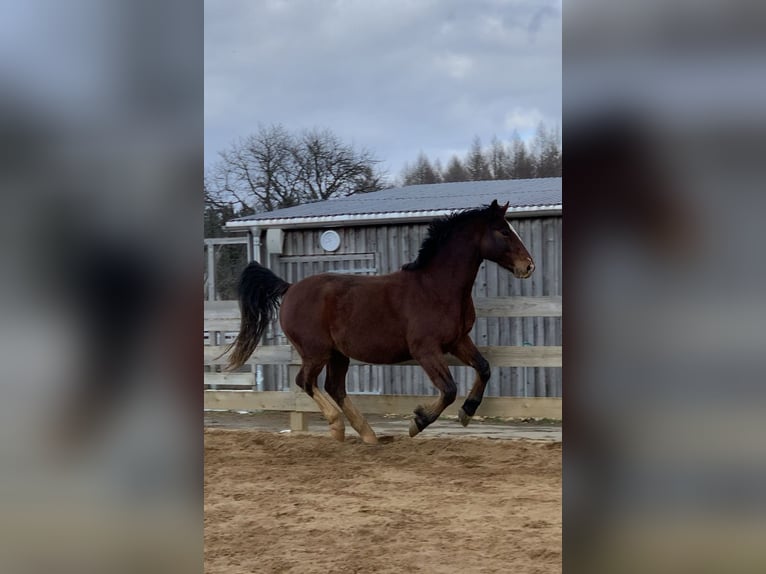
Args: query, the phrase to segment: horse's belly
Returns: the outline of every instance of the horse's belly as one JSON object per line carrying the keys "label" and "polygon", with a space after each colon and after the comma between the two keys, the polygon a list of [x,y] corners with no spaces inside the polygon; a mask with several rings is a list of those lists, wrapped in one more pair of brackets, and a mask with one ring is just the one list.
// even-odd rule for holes
{"label": "horse's belly", "polygon": [[367,350],[359,352],[353,352],[353,350],[343,353],[348,356],[361,362],[373,364],[394,364],[403,362],[412,359],[407,349],[397,352],[392,352],[389,350],[381,349],[379,350]]}
{"label": "horse's belly", "polygon": [[334,336],[336,348],[345,355],[362,362],[377,364],[392,364],[412,359],[403,336],[389,337],[377,335],[370,328],[367,332],[349,336]]}

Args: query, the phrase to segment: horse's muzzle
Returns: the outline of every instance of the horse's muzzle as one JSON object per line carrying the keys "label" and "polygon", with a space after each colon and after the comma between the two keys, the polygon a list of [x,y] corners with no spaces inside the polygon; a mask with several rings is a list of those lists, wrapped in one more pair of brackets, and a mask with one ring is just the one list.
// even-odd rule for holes
{"label": "horse's muzzle", "polygon": [[525,279],[531,276],[535,268],[534,262],[529,258],[527,264],[515,265],[512,271],[515,277],[522,279]]}

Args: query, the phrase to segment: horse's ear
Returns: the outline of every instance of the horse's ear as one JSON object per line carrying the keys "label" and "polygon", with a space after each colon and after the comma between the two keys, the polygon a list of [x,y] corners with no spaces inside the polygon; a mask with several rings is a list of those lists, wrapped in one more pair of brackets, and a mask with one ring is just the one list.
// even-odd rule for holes
{"label": "horse's ear", "polygon": [[498,204],[498,200],[494,199],[490,206],[493,210],[501,211],[505,213],[509,206],[509,202],[502,206]]}

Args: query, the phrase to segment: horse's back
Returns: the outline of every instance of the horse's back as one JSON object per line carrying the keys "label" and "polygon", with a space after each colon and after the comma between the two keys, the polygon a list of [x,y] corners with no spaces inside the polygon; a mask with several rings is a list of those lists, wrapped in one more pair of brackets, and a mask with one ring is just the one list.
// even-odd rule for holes
{"label": "horse's back", "polygon": [[373,363],[392,363],[410,359],[406,341],[407,319],[401,304],[404,299],[407,288],[400,274],[374,276],[322,274],[309,277],[291,286],[284,298],[281,309],[281,325],[286,334],[299,350],[309,347],[313,349],[335,349],[352,358]]}

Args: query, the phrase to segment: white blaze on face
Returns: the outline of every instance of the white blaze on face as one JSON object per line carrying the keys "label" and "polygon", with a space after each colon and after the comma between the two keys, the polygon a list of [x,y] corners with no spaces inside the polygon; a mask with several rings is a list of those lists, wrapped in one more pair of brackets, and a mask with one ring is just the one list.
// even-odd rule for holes
{"label": "white blaze on face", "polygon": [[507,220],[506,222],[507,224],[512,233],[514,234],[519,241],[523,243],[520,237],[516,231]]}

